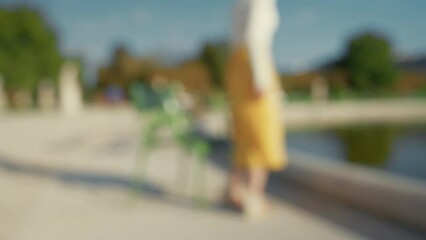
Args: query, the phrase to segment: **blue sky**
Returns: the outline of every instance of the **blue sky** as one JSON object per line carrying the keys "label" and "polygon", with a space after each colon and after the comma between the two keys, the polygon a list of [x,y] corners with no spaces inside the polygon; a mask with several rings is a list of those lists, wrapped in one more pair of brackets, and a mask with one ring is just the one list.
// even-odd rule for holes
{"label": "blue sky", "polygon": [[[0,0],[5,3],[12,2],[27,3],[36,6],[45,12],[49,20],[59,33],[63,52],[72,55],[82,55],[92,68],[109,60],[113,47],[120,43],[126,44],[136,54],[142,55],[151,54],[169,55],[175,57],[189,56],[196,53],[204,41],[225,39],[229,35],[233,0],[24,0]],[[426,53],[426,0],[278,0],[281,16],[281,25],[276,38],[274,50],[277,66],[282,70],[303,70],[337,57],[342,53],[349,38],[360,31],[369,30],[377,30],[390,38],[399,56],[408,56]]]}

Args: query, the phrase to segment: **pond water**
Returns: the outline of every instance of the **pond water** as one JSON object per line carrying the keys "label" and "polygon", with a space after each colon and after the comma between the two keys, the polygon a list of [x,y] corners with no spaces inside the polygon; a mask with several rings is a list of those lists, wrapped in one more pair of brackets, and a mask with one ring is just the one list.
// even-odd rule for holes
{"label": "pond water", "polygon": [[387,126],[370,126],[368,127],[357,127],[308,131],[289,132],[287,136],[287,143],[289,151],[294,150],[302,151],[324,157],[318,159],[327,159],[330,161],[343,161],[358,164],[418,179],[426,180],[426,126],[407,126],[403,127]]}

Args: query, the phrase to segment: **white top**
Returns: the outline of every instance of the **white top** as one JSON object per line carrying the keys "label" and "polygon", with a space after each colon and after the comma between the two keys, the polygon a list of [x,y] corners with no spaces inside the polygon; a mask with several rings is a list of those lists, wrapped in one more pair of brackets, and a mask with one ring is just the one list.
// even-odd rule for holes
{"label": "white top", "polygon": [[279,25],[279,14],[277,6],[277,0],[236,0],[236,3],[234,15],[234,33],[232,39],[232,46],[236,49],[242,46],[244,46],[248,48],[253,76],[254,84],[257,89],[261,91],[269,87],[275,75],[275,69],[272,51],[273,37]]}

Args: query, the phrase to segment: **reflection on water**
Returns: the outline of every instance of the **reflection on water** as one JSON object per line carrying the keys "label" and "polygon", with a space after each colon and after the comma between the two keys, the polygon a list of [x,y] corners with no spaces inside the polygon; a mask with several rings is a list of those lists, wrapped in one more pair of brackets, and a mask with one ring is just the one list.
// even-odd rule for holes
{"label": "reflection on water", "polygon": [[387,126],[373,126],[369,127],[356,127],[344,129],[340,129],[336,131],[337,135],[344,145],[346,157],[350,162],[373,166],[385,166],[390,157],[390,156],[395,135],[395,129]]}
{"label": "reflection on water", "polygon": [[288,135],[288,145],[290,149],[300,150],[325,157],[331,161],[344,161],[379,168],[379,169],[426,180],[426,126],[403,127],[385,126],[370,126],[366,127],[357,127],[334,129],[330,129],[319,131],[308,131],[290,132]]}

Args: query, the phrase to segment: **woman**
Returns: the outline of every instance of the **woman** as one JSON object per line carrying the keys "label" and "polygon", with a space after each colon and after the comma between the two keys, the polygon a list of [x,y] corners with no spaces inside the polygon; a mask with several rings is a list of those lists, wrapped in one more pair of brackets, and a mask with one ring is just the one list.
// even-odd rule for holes
{"label": "woman", "polygon": [[255,219],[265,214],[269,210],[265,192],[269,172],[282,170],[287,161],[285,153],[283,137],[284,131],[282,124],[280,103],[281,99],[281,92],[277,74],[274,65],[272,50],[273,36],[279,24],[279,18],[276,0],[236,0],[234,27],[234,32],[232,40],[232,46],[233,52],[228,67],[226,79],[226,85],[234,129],[233,139],[235,147],[234,151],[233,168],[230,175],[229,184],[227,195],[232,204],[242,209],[248,218]]}

